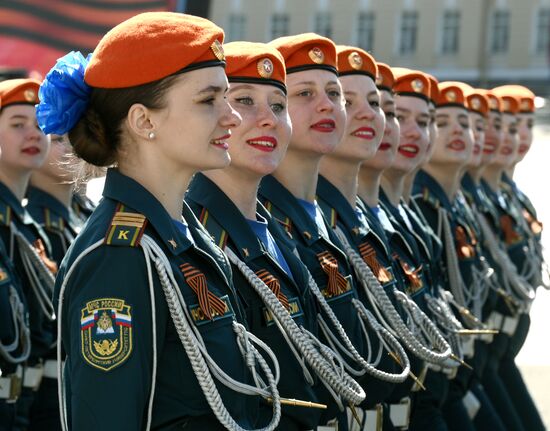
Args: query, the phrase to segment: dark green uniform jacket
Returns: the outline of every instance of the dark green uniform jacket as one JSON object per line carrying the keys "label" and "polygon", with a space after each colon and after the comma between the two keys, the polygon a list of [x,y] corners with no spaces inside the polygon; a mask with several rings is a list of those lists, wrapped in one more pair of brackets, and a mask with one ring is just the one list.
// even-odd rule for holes
{"label": "dark green uniform jacket", "polygon": [[[30,244],[35,244],[38,239],[42,242],[46,254],[49,254],[50,244],[44,232],[32,218],[16,197],[4,184],[0,182],[0,238],[4,243],[9,256],[22,283],[22,288],[28,304],[32,344],[31,356],[29,360],[30,365],[34,365],[39,359],[44,358],[55,344],[55,323],[50,315],[46,315],[41,306],[38,298],[32,287],[25,269],[16,239],[12,235],[11,222]],[[51,294],[44,285],[43,288],[46,296],[50,296]]]}
{"label": "dark green uniform jacket", "polygon": [[[149,399],[153,383],[153,319],[156,326],[157,363],[152,421],[152,429],[179,429],[201,416],[208,424],[216,424],[175,328],[154,266],[151,261],[154,298],[150,297],[148,270],[141,244],[143,234],[152,238],[166,256],[192,319],[209,354],[225,373],[239,381],[249,383],[249,372],[239,350],[232,326],[235,319],[244,323],[244,318],[231,281],[231,269],[225,257],[185,204],[183,210],[191,239],[181,230],[155,197],[137,182],[112,168],[107,175],[102,201],[70,248],[60,269],[56,284],[55,301],[60,302],[62,345],[67,355],[65,371],[70,428],[77,431],[104,429],[142,430],[145,426]],[[258,409],[258,397],[244,396],[217,384],[221,396],[229,411],[242,427],[255,426]],[[224,309],[220,311],[200,304],[196,291],[208,297],[211,304],[221,300]],[[84,250],[98,242],[102,245],[82,257]],[[217,429],[218,425],[208,425],[203,429]],[[152,298],[155,302],[154,315],[151,305]],[[61,288],[65,285],[65,289],[60,299]]]}
{"label": "dark green uniform jacket", "polygon": [[52,257],[59,265],[70,245],[80,230],[82,223],[69,209],[53,196],[46,192],[38,188],[30,186],[27,191],[27,196],[28,202],[26,208],[35,221],[43,228],[49,238],[52,249]]}
{"label": "dark green uniform jacket", "polygon": [[[197,174],[191,184],[186,199],[192,209],[220,247],[228,247],[254,272],[260,275],[267,281],[267,273],[275,278],[279,287],[289,304],[289,312],[298,326],[302,326],[314,334],[317,332],[317,308],[308,286],[308,280],[303,265],[287,246],[289,241],[283,242],[281,236],[285,235],[264,208],[259,208],[260,215],[268,220],[269,229],[291,270],[291,274],[287,274],[250,227],[242,213],[217,185],[202,174]],[[249,330],[269,345],[276,354],[281,366],[281,378],[278,386],[282,397],[318,402],[318,395],[315,390],[305,379],[302,369],[260,297],[235,265],[233,267],[233,277],[235,288],[244,305]],[[283,429],[311,429],[317,426],[321,410],[315,409],[283,406],[283,419],[279,426]],[[262,413],[271,413],[271,407],[263,405]]]}

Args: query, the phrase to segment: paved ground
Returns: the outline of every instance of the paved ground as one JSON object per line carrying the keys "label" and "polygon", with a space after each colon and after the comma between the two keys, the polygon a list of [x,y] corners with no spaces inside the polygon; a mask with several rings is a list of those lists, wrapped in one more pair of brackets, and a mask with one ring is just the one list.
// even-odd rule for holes
{"label": "paved ground", "polygon": [[[549,335],[550,325],[550,291],[540,290],[534,303],[531,312],[532,323],[530,333],[522,350],[516,360],[535,400],[544,418],[546,426],[550,429],[550,339]],[[550,125],[535,127],[535,142],[532,149],[523,162],[517,169],[516,179],[522,188],[531,198],[539,213],[539,217],[546,227],[543,240],[546,246],[547,261],[550,261],[550,201],[549,197],[550,181]]]}

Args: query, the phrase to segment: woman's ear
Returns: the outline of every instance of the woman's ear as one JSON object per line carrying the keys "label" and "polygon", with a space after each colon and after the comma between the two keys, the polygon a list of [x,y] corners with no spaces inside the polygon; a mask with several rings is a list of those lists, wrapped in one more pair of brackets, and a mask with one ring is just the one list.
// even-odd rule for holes
{"label": "woman's ear", "polygon": [[142,104],[136,103],[130,107],[128,112],[127,121],[129,132],[136,137],[146,140],[154,139],[155,133],[155,127],[151,117],[151,111]]}

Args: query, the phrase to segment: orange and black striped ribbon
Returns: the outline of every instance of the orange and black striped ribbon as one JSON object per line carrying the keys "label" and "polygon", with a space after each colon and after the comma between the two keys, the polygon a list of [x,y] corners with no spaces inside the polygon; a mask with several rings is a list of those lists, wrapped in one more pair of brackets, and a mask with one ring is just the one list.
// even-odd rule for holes
{"label": "orange and black striped ribbon", "polygon": [[409,283],[410,289],[414,292],[421,288],[424,285],[420,276],[420,272],[422,271],[422,265],[421,265],[415,269],[411,268],[409,264],[403,260],[401,258],[397,253],[393,253],[393,258],[398,262],[406,276]]}
{"label": "orange and black striped ribbon", "polygon": [[521,236],[515,231],[512,218],[508,215],[502,215],[500,218],[500,223],[501,229],[504,235],[504,239],[506,244],[510,245],[515,243],[521,240]]}
{"label": "orange and black striped ribbon", "polygon": [[382,265],[378,261],[376,256],[376,252],[370,244],[363,242],[359,247],[359,252],[362,258],[372,271],[380,283],[383,284],[387,283],[393,280],[392,274]]}
{"label": "orange and black striped ribbon", "polygon": [[212,315],[211,310],[221,316],[225,315],[226,309],[226,303],[211,292],[208,289],[206,277],[202,272],[191,265],[187,263],[183,263],[180,267],[186,281],[198,297],[199,306],[204,315],[209,319],[212,320]]}
{"label": "orange and black striped ribbon", "polygon": [[536,219],[528,210],[524,209],[523,208],[522,213],[524,218],[530,226],[532,233],[536,235],[540,235],[543,229],[543,223]]}
{"label": "orange and black striped ribbon", "polygon": [[279,280],[267,271],[263,269],[256,272],[256,275],[271,289],[274,294],[285,308],[285,309],[289,310],[290,307],[287,296],[281,291]]}
{"label": "orange and black striped ribbon", "polygon": [[34,241],[32,245],[33,247],[44,264],[53,275],[57,275],[58,267],[56,262],[48,258],[44,245],[41,239],[39,238]]}
{"label": "orange and black striped ribbon", "polygon": [[455,230],[455,237],[457,253],[458,257],[462,259],[467,258],[473,258],[475,255],[475,249],[469,241],[465,229],[461,226],[457,226]]}
{"label": "orange and black striped ribbon", "polygon": [[347,291],[347,281],[345,277],[339,272],[338,268],[338,264],[336,259],[329,251],[325,251],[316,255],[323,270],[328,276],[329,280],[327,286],[327,291],[330,297],[336,296]]}

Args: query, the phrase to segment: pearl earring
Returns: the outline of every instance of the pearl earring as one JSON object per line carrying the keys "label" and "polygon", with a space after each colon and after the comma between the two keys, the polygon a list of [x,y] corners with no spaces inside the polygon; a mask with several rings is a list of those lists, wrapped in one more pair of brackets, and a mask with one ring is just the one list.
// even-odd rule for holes
{"label": "pearl earring", "polygon": [[156,137],[154,132],[150,132],[148,136],[149,139],[151,140],[155,138]]}

